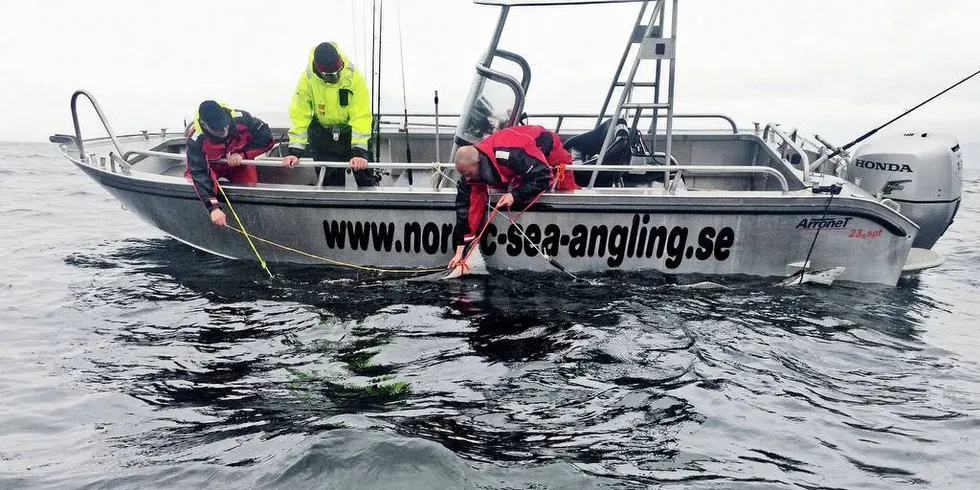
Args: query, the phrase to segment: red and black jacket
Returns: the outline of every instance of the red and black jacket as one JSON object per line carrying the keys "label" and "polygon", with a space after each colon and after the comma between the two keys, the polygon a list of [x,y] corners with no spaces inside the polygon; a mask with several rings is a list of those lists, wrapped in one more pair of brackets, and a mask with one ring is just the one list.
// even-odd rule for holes
{"label": "red and black jacket", "polygon": [[[461,177],[457,185],[456,208],[456,224],[454,230],[454,244],[458,246],[473,241],[487,210],[488,186],[503,190],[509,187],[514,198],[514,207],[519,209],[527,206],[551,184],[554,173],[551,167],[567,164],[571,161],[571,156],[562,146],[557,134],[540,126],[529,125],[506,128],[498,131],[475,145],[480,154],[479,176],[471,181]],[[563,179],[570,181],[574,185],[574,179]]]}
{"label": "red and black jacket", "polygon": [[209,211],[219,208],[217,197],[216,171],[223,172],[229,169],[228,164],[215,162],[233,153],[242,154],[244,159],[253,159],[271,149],[275,144],[269,125],[245,111],[229,110],[232,120],[227,137],[221,139],[214,136],[205,130],[189,134],[186,145],[186,168],[199,197]]}

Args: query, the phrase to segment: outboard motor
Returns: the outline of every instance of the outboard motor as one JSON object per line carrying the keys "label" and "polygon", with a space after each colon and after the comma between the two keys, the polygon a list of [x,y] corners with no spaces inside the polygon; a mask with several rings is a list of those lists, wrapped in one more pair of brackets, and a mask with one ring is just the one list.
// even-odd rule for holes
{"label": "outboard motor", "polygon": [[848,164],[846,178],[879,199],[889,199],[899,204],[901,213],[917,224],[920,228],[912,247],[930,249],[952,222],[960,204],[962,181],[962,156],[958,141],[952,135],[937,133],[908,133],[904,135],[881,138],[858,147],[853,158]]}

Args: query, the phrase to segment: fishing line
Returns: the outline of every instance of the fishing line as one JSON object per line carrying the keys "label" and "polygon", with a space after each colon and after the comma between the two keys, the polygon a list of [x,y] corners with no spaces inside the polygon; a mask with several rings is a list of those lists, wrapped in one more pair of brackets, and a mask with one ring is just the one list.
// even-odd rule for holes
{"label": "fishing line", "polygon": [[464,268],[468,268],[466,264],[471,255],[479,248],[479,244],[485,232],[493,218],[499,210],[499,206],[495,206],[490,215],[484,224],[480,232],[470,244],[469,248],[462,261]]}
{"label": "fishing line", "polygon": [[826,218],[828,210],[834,196],[840,193],[843,187],[836,185],[831,185],[824,187],[814,187],[813,192],[829,192],[829,197],[824,209],[820,224],[818,225],[807,254],[800,271],[799,284],[803,284],[803,279],[806,272],[806,268],[808,267],[810,258],[815,246],[819,234],[823,227],[823,223]]}
{"label": "fishing line", "polygon": [[[406,149],[406,155],[407,163],[412,163],[409,128],[408,125],[407,100],[407,93],[405,77],[404,55],[403,46],[403,41],[401,25],[400,4],[396,4],[397,9],[396,14],[398,26],[399,52],[401,68],[401,76],[403,96],[403,106],[404,126]],[[406,173],[409,185],[413,185],[413,173],[412,169],[407,169]]]}
{"label": "fishing line", "polygon": [[226,225],[226,228],[241,234],[246,238],[253,251],[257,257],[262,267],[269,275],[272,279],[272,274],[267,267],[266,263],[257,250],[252,239],[294,253],[319,260],[334,265],[360,270],[380,273],[397,274],[411,273],[422,274],[445,270],[441,268],[437,269],[390,269],[365,266],[339,261],[286,246],[265,238],[247,232],[224,190],[218,183],[218,188],[228,205],[231,212],[240,228],[236,228]]}
{"label": "fishing line", "polygon": [[377,116],[375,150],[374,156],[376,160],[380,160],[380,139],[381,135],[380,126],[380,117],[382,109],[381,103],[382,99],[381,95],[383,58],[382,50],[383,30],[383,8],[384,2],[379,0],[378,9],[378,24],[377,51],[378,55],[377,76],[377,85],[375,88],[377,92]]}
{"label": "fishing line", "polygon": [[[366,271],[381,273],[397,274],[402,273],[407,274],[412,273],[423,274],[442,271],[446,268],[414,269],[390,269],[365,266],[339,261],[286,246],[257,235],[251,234],[251,237],[257,241],[291,252],[328,263],[328,264]],[[228,229],[239,233],[244,234],[243,230],[234,228],[229,226]]]}
{"label": "fishing line", "polygon": [[258,259],[262,269],[266,271],[270,278],[274,278],[270,270],[269,270],[265,261],[261,256],[254,244],[249,234],[245,229],[245,228],[226,193],[221,185],[215,179],[215,184],[224,198],[230,210],[252,250]]}

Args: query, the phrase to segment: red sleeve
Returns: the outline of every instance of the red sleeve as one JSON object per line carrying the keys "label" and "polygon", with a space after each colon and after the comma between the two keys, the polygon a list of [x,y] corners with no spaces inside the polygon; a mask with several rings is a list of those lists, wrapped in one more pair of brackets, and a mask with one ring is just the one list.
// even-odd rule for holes
{"label": "red sleeve", "polygon": [[475,182],[470,182],[461,177],[457,184],[456,207],[456,222],[453,235],[454,246],[464,245],[472,241],[480,230],[488,199],[488,190],[486,184]]}
{"label": "red sleeve", "polygon": [[480,231],[483,219],[486,214],[488,199],[488,188],[486,184],[478,183],[471,184],[470,205],[468,212],[468,219],[470,234],[464,236],[464,242],[468,243],[473,240]]}
{"label": "red sleeve", "polygon": [[245,159],[253,159],[263,154],[268,151],[275,145],[275,141],[272,136],[271,129],[264,121],[242,110],[242,115],[241,121],[246,125],[250,136],[248,141],[243,150],[243,155]]}

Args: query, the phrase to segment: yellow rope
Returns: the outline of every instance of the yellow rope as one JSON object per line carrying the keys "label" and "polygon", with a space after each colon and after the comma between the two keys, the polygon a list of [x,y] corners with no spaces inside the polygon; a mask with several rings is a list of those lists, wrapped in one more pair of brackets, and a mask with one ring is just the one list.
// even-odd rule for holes
{"label": "yellow rope", "polygon": [[[252,234],[251,237],[261,242],[274,246],[278,248],[312,258],[320,260],[333,265],[342,266],[362,270],[383,273],[428,273],[441,271],[445,271],[445,268],[431,269],[388,269],[376,268],[347,263],[320,256],[292,248]],[[249,236],[243,230],[237,229],[229,226],[228,229]]]}
{"label": "yellow rope", "polygon": [[259,261],[262,268],[266,271],[270,278],[274,277],[266,264],[266,263],[257,250],[249,235],[245,230],[243,225],[232,205],[222,186],[215,179],[215,184],[223,196],[228,206],[236,221],[241,229],[241,233],[245,236],[249,244]]}

